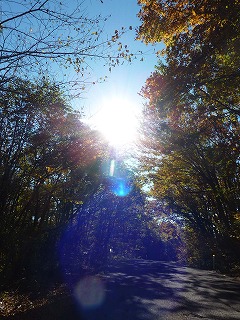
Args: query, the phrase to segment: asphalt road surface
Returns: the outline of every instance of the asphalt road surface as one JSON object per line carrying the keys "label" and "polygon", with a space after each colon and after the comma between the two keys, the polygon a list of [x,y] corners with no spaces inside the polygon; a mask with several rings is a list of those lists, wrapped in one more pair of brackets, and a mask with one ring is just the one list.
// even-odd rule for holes
{"label": "asphalt road surface", "polygon": [[138,260],[130,260],[126,261],[117,262],[107,270],[106,274],[95,277],[90,277],[82,279],[76,285],[74,298],[67,301],[57,301],[54,306],[49,306],[38,315],[34,310],[20,319],[47,320],[45,319],[60,320],[181,320],[188,319],[193,320],[202,319],[233,320],[240,319],[240,281],[220,274],[214,271],[206,271],[190,268],[177,266],[175,263]]}

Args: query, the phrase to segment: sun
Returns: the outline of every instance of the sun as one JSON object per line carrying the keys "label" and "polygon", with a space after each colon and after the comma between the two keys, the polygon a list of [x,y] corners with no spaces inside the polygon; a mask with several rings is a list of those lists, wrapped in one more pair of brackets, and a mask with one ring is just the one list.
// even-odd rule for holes
{"label": "sun", "polygon": [[129,145],[136,140],[137,136],[139,120],[139,112],[137,106],[132,102],[128,99],[125,99],[121,97],[115,97],[110,99],[103,101],[102,105],[99,111],[95,116],[93,120],[96,128],[98,130],[103,134],[110,144],[117,147]]}

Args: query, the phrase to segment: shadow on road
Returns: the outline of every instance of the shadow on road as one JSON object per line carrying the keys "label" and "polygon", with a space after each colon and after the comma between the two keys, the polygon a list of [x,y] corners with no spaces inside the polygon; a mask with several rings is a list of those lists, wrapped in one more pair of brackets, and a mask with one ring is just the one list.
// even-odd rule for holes
{"label": "shadow on road", "polygon": [[236,319],[240,319],[240,283],[211,271],[206,271],[177,266],[175,263],[169,263],[139,260],[133,261],[124,261],[117,264],[109,269],[105,279],[107,286],[107,297],[103,306],[98,310],[89,312],[86,319],[112,319],[116,320],[125,319],[133,320],[150,319],[195,319],[199,318],[214,319],[227,319],[231,320]]}
{"label": "shadow on road", "polygon": [[[38,310],[34,310],[30,311],[23,316],[19,315],[10,319],[58,320],[128,320],[140,320],[145,319],[158,320],[162,319],[166,320],[183,319],[216,319],[221,320],[225,319],[232,320],[240,319],[240,283],[232,279],[218,274],[214,272],[198,270],[184,267],[180,267],[173,263],[138,260],[125,261],[117,262],[106,270],[105,274],[100,276],[99,278],[105,289],[105,297],[101,305],[94,309],[89,307],[84,309],[80,302],[83,300],[70,297],[55,302]],[[90,289],[88,281],[88,287],[84,288],[86,295]],[[94,292],[94,296],[98,297],[98,292]]]}

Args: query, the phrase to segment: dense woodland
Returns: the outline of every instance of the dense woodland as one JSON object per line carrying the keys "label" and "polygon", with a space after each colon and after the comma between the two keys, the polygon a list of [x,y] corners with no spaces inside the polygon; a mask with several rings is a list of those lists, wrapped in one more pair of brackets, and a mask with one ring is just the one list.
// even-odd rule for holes
{"label": "dense woodland", "polygon": [[[101,28],[98,21],[66,14],[64,10],[56,11],[58,1],[38,1],[19,16],[10,14],[0,25],[2,41],[0,47],[0,206],[1,219],[0,240],[0,279],[2,286],[50,285],[59,281],[73,281],[73,277],[85,272],[100,271],[111,259],[134,258],[165,260],[174,260],[184,264],[212,269],[213,254],[215,258],[215,267],[222,271],[240,272],[240,186],[239,175],[240,149],[239,142],[240,124],[240,5],[239,1],[155,1],[139,0],[141,25],[137,33],[137,40],[149,43],[163,42],[166,47],[159,53],[159,64],[147,80],[140,93],[146,98],[141,128],[141,140],[138,144],[138,167],[133,170],[120,158],[116,160],[116,170],[114,175],[108,175],[112,152],[108,144],[98,132],[91,130],[82,120],[82,114],[71,107],[71,98],[67,89],[71,82],[52,80],[46,69],[52,63],[74,68],[81,76],[78,83],[86,85],[87,58],[109,61],[110,66],[119,64],[119,58],[127,62],[132,56],[127,52],[114,52],[114,46],[121,34],[117,31],[107,42],[97,37],[98,33],[87,32],[77,26],[88,25]],[[41,16],[38,34],[30,35],[20,28],[31,14],[36,19]],[[120,181],[129,187],[125,196],[120,196],[114,191],[115,185]],[[66,39],[53,38],[58,28],[66,28]],[[41,32],[51,22],[52,38]],[[11,40],[18,38],[25,39],[22,45]],[[75,50],[77,40],[81,49]]]}
{"label": "dense woodland", "polygon": [[163,54],[164,59],[148,79],[141,93],[147,99],[143,122],[143,152],[142,171],[148,174],[148,179],[153,185],[152,194],[162,206],[167,207],[169,216],[176,215],[180,218],[187,233],[187,247],[192,250],[192,261],[205,264],[211,255],[216,255],[222,267],[233,268],[240,262],[240,217],[239,212],[240,200],[239,169],[240,153],[239,139],[240,101],[239,90],[240,62],[239,58],[240,42],[240,1],[150,1],[138,0],[141,7],[139,15],[142,23],[138,33],[138,38],[147,43],[165,42],[165,47],[159,54]]}

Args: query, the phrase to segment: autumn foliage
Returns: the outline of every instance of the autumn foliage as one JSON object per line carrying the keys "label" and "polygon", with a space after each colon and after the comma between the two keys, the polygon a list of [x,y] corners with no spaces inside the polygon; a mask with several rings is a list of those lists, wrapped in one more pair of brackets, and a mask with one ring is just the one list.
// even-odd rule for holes
{"label": "autumn foliage", "polygon": [[[164,59],[148,79],[141,92],[147,100],[145,108],[142,130],[145,137],[142,142],[145,152],[142,164],[143,172],[149,172],[149,180],[152,185],[151,194],[161,203],[169,205],[174,213],[182,219],[186,234],[186,242],[190,241],[189,235],[194,232],[195,242],[201,242],[209,258],[213,254],[217,254],[219,267],[231,268],[240,261],[239,250],[240,246],[239,229],[239,155],[240,151],[239,138],[240,130],[239,69],[240,65],[239,54],[240,31],[239,24],[239,1],[140,1],[141,8],[139,14],[142,23],[139,29],[138,38],[148,43],[164,42],[165,48],[162,52]],[[208,258],[196,253],[194,248],[189,244],[195,261],[203,259],[207,263]],[[147,158],[146,153],[147,147],[149,151]]]}

